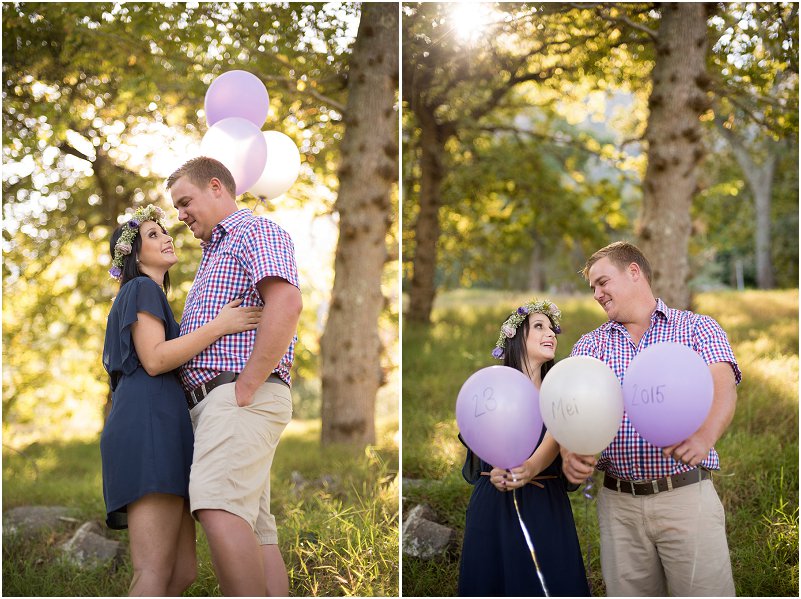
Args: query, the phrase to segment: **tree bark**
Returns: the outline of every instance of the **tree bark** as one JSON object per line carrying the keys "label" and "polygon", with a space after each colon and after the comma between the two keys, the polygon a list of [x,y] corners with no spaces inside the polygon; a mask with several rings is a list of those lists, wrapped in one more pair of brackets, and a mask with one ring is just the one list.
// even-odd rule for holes
{"label": "tree bark", "polygon": [[364,3],[349,68],[349,89],[344,121],[345,129],[341,148],[342,160],[339,171],[340,185],[336,205],[340,220],[338,241],[335,259],[335,276],[328,320],[321,340],[322,384],[322,443],[343,442],[362,445],[375,443],[374,407],[376,395],[382,381],[380,340],[378,333],[378,318],[384,303],[380,281],[387,258],[386,239],[391,221],[391,188],[397,181],[397,112],[393,109],[398,81],[398,5],[390,3]]}
{"label": "tree bark", "polygon": [[415,109],[420,128],[421,157],[420,172],[421,170],[419,210],[414,229],[415,247],[410,295],[410,302],[407,317],[412,322],[429,323],[436,292],[435,280],[437,259],[437,247],[441,229],[439,218],[439,210],[442,204],[441,190],[444,173],[442,162],[447,137],[438,123],[433,111],[427,105],[418,105]]}
{"label": "tree bark", "polygon": [[648,162],[644,182],[643,210],[638,232],[638,244],[648,258],[653,270],[652,288],[670,307],[685,308],[690,306],[688,242],[691,230],[690,208],[696,189],[696,168],[703,155],[699,116],[705,112],[709,104],[706,92],[709,80],[705,66],[708,43],[705,5],[697,3],[668,3],[663,5],[656,45],[656,54],[652,77],[652,91],[649,101],[649,118],[645,137],[648,144]]}

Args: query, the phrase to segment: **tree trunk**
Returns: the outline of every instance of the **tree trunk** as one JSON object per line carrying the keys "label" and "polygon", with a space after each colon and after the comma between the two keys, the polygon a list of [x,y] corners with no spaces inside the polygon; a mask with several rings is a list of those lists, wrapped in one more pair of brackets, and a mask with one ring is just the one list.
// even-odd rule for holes
{"label": "tree trunk", "polygon": [[535,237],[532,251],[530,257],[528,288],[534,291],[546,291],[546,269],[543,260],[543,252],[542,243]]}
{"label": "tree trunk", "polygon": [[699,117],[709,107],[705,89],[709,81],[705,66],[707,47],[706,6],[698,3],[668,3],[663,5],[656,45],[656,54],[652,77],[652,91],[649,101],[649,116],[646,134],[648,146],[648,164],[644,181],[643,210],[638,233],[638,244],[648,258],[653,270],[652,289],[671,307],[686,308],[690,305],[688,243],[691,230],[690,210],[696,187],[696,167],[703,155]]}
{"label": "tree trunk", "polygon": [[406,316],[412,322],[429,323],[435,295],[435,279],[437,259],[437,246],[440,233],[439,210],[441,203],[441,188],[444,175],[442,163],[442,157],[445,151],[445,136],[432,111],[426,105],[415,107],[415,113],[420,125],[421,153],[420,208],[414,229],[415,247],[411,282],[409,311]]}
{"label": "tree trunk", "polygon": [[755,200],[756,224],[755,236],[756,254],[757,284],[760,289],[770,289],[775,287],[775,282],[771,256],[771,208],[772,180],[777,156],[773,153],[762,166],[760,177],[762,183],[758,188],[752,187]]}
{"label": "tree trunk", "polygon": [[344,442],[362,445],[375,443],[374,407],[376,395],[382,381],[380,340],[378,333],[378,318],[384,302],[381,290],[381,277],[387,257],[387,233],[392,220],[390,216],[392,186],[397,183],[397,113],[393,109],[398,81],[398,5],[393,3],[364,3],[349,69],[349,86],[339,179],[340,184],[336,207],[340,217],[339,236],[335,259],[335,276],[328,320],[321,342],[322,390],[322,443]]}
{"label": "tree trunk", "polygon": [[756,163],[742,138],[718,120],[718,128],[728,142],[743,173],[754,198],[755,208],[755,246],[757,285],[761,289],[772,289],[775,285],[771,253],[771,203],[773,178],[781,146],[771,141],[762,142],[767,156],[760,166]]}

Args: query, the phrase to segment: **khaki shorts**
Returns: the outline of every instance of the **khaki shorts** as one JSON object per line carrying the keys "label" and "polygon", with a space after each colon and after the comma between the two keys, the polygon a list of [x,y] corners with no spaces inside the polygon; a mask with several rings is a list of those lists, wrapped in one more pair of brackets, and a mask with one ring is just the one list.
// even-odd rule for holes
{"label": "khaki shorts", "polygon": [[194,455],[189,484],[190,508],[195,518],[197,510],[208,509],[224,510],[240,517],[250,524],[261,545],[277,544],[278,540],[275,519],[270,512],[270,471],[275,451],[281,434],[291,419],[292,403],[289,387],[281,383],[270,381],[259,386],[251,405],[242,408],[237,405],[234,392],[235,383],[224,384],[212,390],[206,398],[189,411],[195,432]]}

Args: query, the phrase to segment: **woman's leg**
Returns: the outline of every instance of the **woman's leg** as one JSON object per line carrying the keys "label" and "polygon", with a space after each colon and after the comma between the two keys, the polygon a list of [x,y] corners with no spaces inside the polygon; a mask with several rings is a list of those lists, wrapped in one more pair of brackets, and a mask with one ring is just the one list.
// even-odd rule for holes
{"label": "woman's leg", "polygon": [[195,523],[189,510],[189,501],[185,499],[177,547],[177,553],[171,578],[167,588],[167,596],[180,596],[195,580],[197,576],[196,542]]}
{"label": "woman's leg", "polygon": [[175,565],[177,553],[179,533],[181,527],[184,498],[176,495],[155,493],[147,495],[128,505],[128,516],[130,548],[134,573],[129,592],[129,596],[165,596]]}

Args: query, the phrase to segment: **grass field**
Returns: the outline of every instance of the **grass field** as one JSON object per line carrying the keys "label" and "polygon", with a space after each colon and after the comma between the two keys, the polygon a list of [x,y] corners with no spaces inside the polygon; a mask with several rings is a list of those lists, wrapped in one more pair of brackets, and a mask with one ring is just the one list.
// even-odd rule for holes
{"label": "grass field", "polygon": [[[726,330],[744,376],[738,388],[738,404],[733,423],[717,445],[723,467],[714,482],[726,510],[728,537],[737,596],[798,596],[798,396],[798,290],[704,293],[695,298],[694,311],[714,316]],[[423,501],[432,506],[444,523],[463,533],[464,516],[471,489],[459,475],[465,452],[457,438],[454,410],[458,390],[471,373],[495,362],[489,357],[505,315],[529,299],[528,295],[483,291],[454,291],[439,297],[431,327],[415,327],[404,323],[402,416],[403,420],[402,467],[404,477],[430,479],[435,482],[403,491],[406,506]],[[403,557],[402,592],[408,596],[445,596],[457,594],[458,554],[429,562]],[[600,571],[599,541],[594,503],[578,491],[570,495],[593,595],[606,595]],[[605,321],[604,313],[590,297],[553,297],[564,313],[557,358],[565,358],[579,336]]]}
{"label": "grass field", "polygon": [[[319,443],[320,422],[295,420],[288,427],[277,450],[272,471],[272,508],[278,522],[280,545],[290,575],[290,593],[296,596],[398,596],[398,481],[397,419],[377,422],[379,444],[362,452],[339,446],[322,448]],[[22,505],[62,505],[76,509],[76,518],[104,521],[104,512],[98,439],[83,441],[36,443],[19,452],[3,449],[3,510]],[[126,596],[132,572],[128,558],[118,569],[100,568],[83,572],[61,560],[58,546],[71,536],[71,528],[40,536],[37,542],[25,544],[11,537],[3,541],[2,590],[3,596]],[[220,596],[202,529],[198,526],[199,577],[186,594],[192,596]],[[297,491],[290,482],[294,470],[310,483]],[[109,535],[127,544],[127,532],[113,532]]]}

